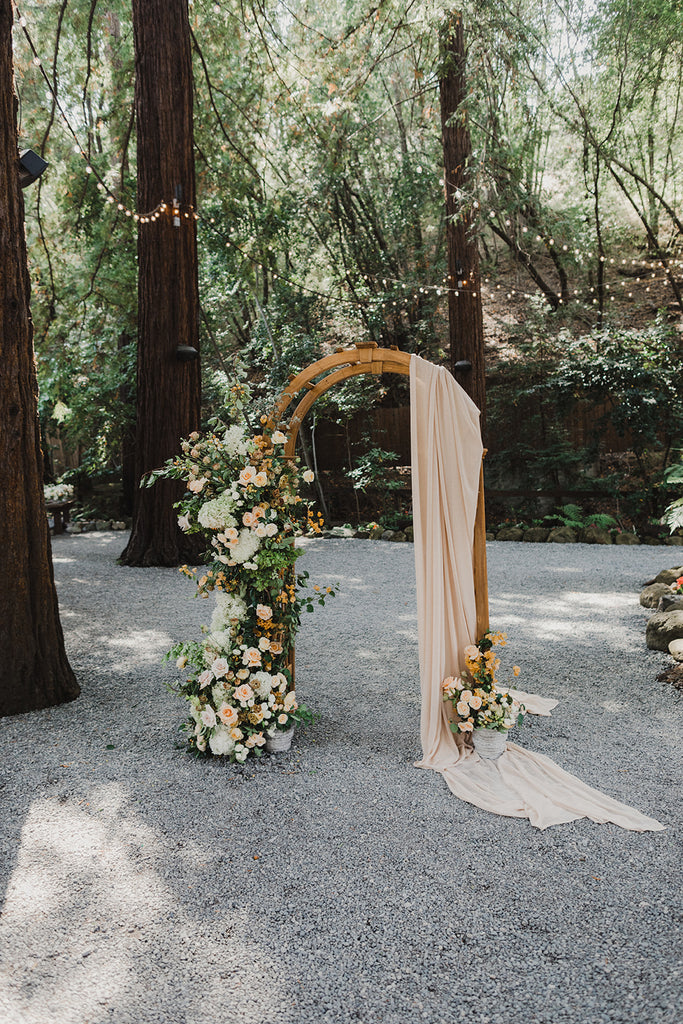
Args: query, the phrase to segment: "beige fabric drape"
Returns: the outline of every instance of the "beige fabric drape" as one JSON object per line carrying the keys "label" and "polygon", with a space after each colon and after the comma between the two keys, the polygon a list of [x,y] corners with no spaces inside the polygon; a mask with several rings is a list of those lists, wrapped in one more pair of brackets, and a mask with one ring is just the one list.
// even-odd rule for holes
{"label": "beige fabric drape", "polygon": [[[413,515],[414,519],[421,691],[421,735],[423,758],[417,766],[439,771],[457,797],[497,814],[528,818],[537,828],[585,817],[639,831],[663,829],[663,825],[587,786],[546,758],[508,741],[506,752],[493,762],[481,759],[462,736],[451,733],[441,689],[443,679],[464,669],[464,647],[477,640],[472,558],[473,536],[482,454],[478,409],[448,371],[413,355],[410,364]],[[523,699],[529,711],[547,715],[556,702],[526,694]]]}

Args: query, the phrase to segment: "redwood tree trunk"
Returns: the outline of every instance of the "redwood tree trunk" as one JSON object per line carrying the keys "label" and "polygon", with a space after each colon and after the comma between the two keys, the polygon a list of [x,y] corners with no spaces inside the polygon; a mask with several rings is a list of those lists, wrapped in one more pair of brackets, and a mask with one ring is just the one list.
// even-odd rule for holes
{"label": "redwood tree trunk", "polygon": [[[440,97],[445,181],[449,301],[449,330],[451,371],[481,411],[482,434],[485,434],[485,375],[483,321],[481,302],[478,248],[473,231],[475,216],[473,185],[469,171],[471,143],[464,103],[467,95],[466,85],[464,33],[461,15],[454,12],[447,18],[442,30],[441,45]],[[469,361],[472,370],[456,369],[456,362]]]}
{"label": "redwood tree trunk", "polygon": [[29,281],[25,240],[23,199],[19,188],[16,106],[13,90],[12,49],[12,0],[0,0],[0,159],[0,352],[2,363],[0,385],[0,715],[10,715],[55,705],[76,698],[81,692],[66,657],[53,573],[51,547],[43,494],[43,464],[37,406],[37,390],[29,300]]}
{"label": "redwood tree trunk", "polygon": [[[139,222],[138,247],[138,348],[136,418],[136,479],[179,452],[179,440],[199,428],[201,389],[199,360],[180,362],[176,355],[179,344],[199,350],[199,320],[192,110],[193,105],[191,53],[187,0],[132,0],[137,74],[135,97],[137,128],[138,213],[159,212],[158,218]],[[193,547],[178,528],[173,503],[182,494],[182,485],[164,480],[147,489],[136,489],[131,538],[120,560],[127,565],[173,565],[192,556]],[[179,201],[179,216],[174,217],[173,200]]]}

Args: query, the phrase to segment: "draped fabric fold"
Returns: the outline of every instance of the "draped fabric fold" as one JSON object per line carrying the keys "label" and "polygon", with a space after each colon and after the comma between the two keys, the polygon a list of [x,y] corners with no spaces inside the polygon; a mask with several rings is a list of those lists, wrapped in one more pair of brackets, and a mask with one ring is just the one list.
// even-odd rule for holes
{"label": "draped fabric fold", "polygon": [[[451,733],[441,686],[446,676],[459,674],[464,667],[464,647],[477,640],[472,555],[482,449],[478,409],[448,371],[413,355],[410,360],[412,475],[421,695],[421,737],[423,757],[418,766],[440,772],[455,796],[495,813],[528,819],[539,828],[584,817],[638,831],[661,830],[663,825],[587,786],[548,759],[509,742],[505,752],[495,762],[479,758],[463,736]],[[523,699],[529,712],[548,715],[557,702],[525,693]]]}

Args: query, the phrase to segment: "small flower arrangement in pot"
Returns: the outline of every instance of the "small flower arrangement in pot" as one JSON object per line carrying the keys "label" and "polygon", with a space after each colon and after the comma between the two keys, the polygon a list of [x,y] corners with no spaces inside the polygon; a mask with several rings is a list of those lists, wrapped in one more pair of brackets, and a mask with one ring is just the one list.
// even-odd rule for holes
{"label": "small flower arrangement in pot", "polygon": [[[515,700],[505,688],[501,688],[495,675],[501,664],[494,650],[495,645],[505,646],[507,634],[487,632],[478,642],[465,648],[466,666],[460,677],[448,677],[442,682],[443,700],[450,703],[455,716],[449,724],[453,733],[472,734],[475,748],[481,757],[496,758],[504,751],[507,734],[515,725],[522,723],[525,711],[524,705]],[[520,670],[515,665],[512,672],[518,677]]]}

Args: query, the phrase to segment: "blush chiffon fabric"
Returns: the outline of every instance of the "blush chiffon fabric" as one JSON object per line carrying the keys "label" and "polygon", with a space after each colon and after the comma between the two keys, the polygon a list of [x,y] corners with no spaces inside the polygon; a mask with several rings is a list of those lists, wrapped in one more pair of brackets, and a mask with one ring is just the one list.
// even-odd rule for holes
{"label": "blush chiffon fabric", "polygon": [[[502,815],[527,818],[538,829],[584,817],[601,823],[610,822],[634,831],[658,831],[664,825],[582,783],[547,758],[508,741],[505,752],[496,760],[480,759],[464,735],[452,733],[442,695],[442,681],[464,669],[464,647],[477,641],[473,570],[473,541],[482,453],[478,408],[447,370],[413,355],[410,360],[412,479],[421,695],[421,738],[423,758],[416,766],[440,772],[454,795],[481,808]],[[512,690],[532,714],[548,715],[557,702]]]}

